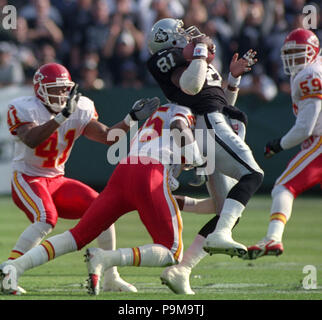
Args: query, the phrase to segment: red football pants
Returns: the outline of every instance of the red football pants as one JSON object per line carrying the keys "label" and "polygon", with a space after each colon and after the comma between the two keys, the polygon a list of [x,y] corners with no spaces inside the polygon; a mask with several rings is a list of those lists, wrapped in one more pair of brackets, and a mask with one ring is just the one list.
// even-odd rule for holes
{"label": "red football pants", "polygon": [[163,245],[169,249],[177,260],[183,250],[182,241],[182,224],[181,215],[177,205],[176,201],[172,195],[168,185],[168,170],[161,164],[139,164],[119,164],[114,171],[107,185],[83,216],[77,225],[70,230],[76,242],[79,249],[94,240],[101,232],[105,230],[119,218],[126,213],[134,210],[138,211],[140,218],[152,238],[154,243]]}
{"label": "red football pants", "polygon": [[284,171],[281,175],[276,181],[276,185],[283,185],[293,194],[295,198],[300,194],[318,184],[322,184],[322,137],[314,137],[311,144],[305,148],[304,148],[298,153],[295,156],[289,163]]}
{"label": "red football pants", "polygon": [[54,227],[56,225],[58,217],[68,219],[78,219],[82,217],[85,212],[98,195],[96,191],[79,181],[61,176],[52,178],[29,176],[18,172],[14,172],[12,182],[12,197],[14,202],[27,216],[31,222],[39,221],[48,223]]}

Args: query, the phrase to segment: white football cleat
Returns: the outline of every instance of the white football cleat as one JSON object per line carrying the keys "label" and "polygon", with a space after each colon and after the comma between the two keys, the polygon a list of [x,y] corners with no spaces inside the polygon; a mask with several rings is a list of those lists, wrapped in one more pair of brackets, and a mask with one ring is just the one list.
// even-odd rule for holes
{"label": "white football cleat", "polygon": [[248,247],[248,251],[246,255],[242,257],[243,259],[247,260],[251,260],[256,259],[263,256],[278,256],[282,254],[284,250],[283,245],[281,241],[278,241],[264,237],[262,240],[261,240],[255,245]]}
{"label": "white football cleat", "polygon": [[125,281],[120,277],[116,277],[112,279],[107,279],[107,278],[104,280],[103,289],[104,292],[138,292],[137,288],[133,285]]}
{"label": "white football cleat", "polygon": [[101,274],[103,270],[103,249],[97,248],[90,248],[86,250],[85,257],[85,261],[87,264],[88,274],[87,285],[88,293],[91,295],[98,295],[100,290],[100,282]]}
{"label": "white football cleat", "polygon": [[17,289],[15,294],[18,295],[22,295],[27,293],[27,291],[23,288],[19,286],[17,286]]}
{"label": "white football cleat", "polygon": [[226,233],[215,233],[208,235],[204,242],[203,249],[211,255],[214,254],[226,254],[231,256],[231,257],[235,256],[242,257],[247,253],[247,247],[242,244],[237,242],[233,240],[230,234]]}
{"label": "white football cleat", "polygon": [[196,293],[191,289],[189,280],[190,276],[191,270],[190,268],[173,265],[174,266],[167,267],[162,273],[160,277],[162,284],[164,284],[168,286],[170,290],[172,290],[174,293],[179,294],[193,295]]}
{"label": "white football cleat", "polygon": [[[21,287],[16,285],[16,284],[12,287],[7,288],[5,287],[5,283],[7,282],[6,278],[10,276],[9,274],[11,270],[12,269],[4,268],[11,265],[9,261],[2,263],[0,266],[0,292],[6,295],[20,295],[28,293],[26,291],[26,290]],[[8,281],[8,282],[13,280],[12,279]]]}
{"label": "white football cleat", "polygon": [[18,285],[16,289],[9,289],[5,291],[7,292],[4,292],[4,294],[9,295],[22,295],[27,293],[27,291],[23,288],[19,286]]}

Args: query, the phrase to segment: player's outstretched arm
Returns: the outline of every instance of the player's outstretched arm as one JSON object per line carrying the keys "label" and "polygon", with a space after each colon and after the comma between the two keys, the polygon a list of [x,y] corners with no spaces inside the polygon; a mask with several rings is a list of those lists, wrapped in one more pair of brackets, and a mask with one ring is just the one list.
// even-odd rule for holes
{"label": "player's outstretched arm", "polygon": [[50,137],[57,128],[68,119],[71,114],[75,111],[77,107],[77,103],[81,95],[77,93],[77,89],[78,85],[75,85],[72,89],[66,104],[66,107],[52,119],[48,121],[42,125],[37,125],[34,123],[28,123],[16,129],[17,135],[27,146],[31,148],[35,148]]}
{"label": "player's outstretched arm", "polygon": [[42,125],[38,126],[34,123],[28,123],[19,127],[16,129],[17,135],[20,139],[22,141],[29,147],[31,148],[35,148],[51,136],[51,135],[60,125],[53,119],[49,121]]}
{"label": "player's outstretched arm", "polygon": [[111,145],[117,142],[121,138],[129,131],[131,124],[136,121],[143,120],[151,116],[156,110],[160,106],[160,101],[158,97],[148,98],[141,99],[135,102],[132,107],[131,110],[123,120],[117,123],[111,127],[108,127],[104,124],[96,120],[92,120],[88,123],[83,132],[84,136],[91,140],[105,144]]}
{"label": "player's outstretched arm", "polygon": [[265,158],[270,158],[279,152],[293,147],[300,144],[312,135],[315,126],[322,108],[321,100],[314,98],[307,98],[309,99],[302,100],[299,105],[300,106],[296,121],[292,128],[282,137],[277,139],[272,140],[266,143],[264,150],[264,154]]}
{"label": "player's outstretched arm", "polygon": [[152,98],[143,98],[139,100],[134,103],[131,110],[127,116],[125,117],[124,121],[129,127],[131,121],[135,121],[144,120],[151,116],[157,109],[160,105],[160,100],[157,96]]}

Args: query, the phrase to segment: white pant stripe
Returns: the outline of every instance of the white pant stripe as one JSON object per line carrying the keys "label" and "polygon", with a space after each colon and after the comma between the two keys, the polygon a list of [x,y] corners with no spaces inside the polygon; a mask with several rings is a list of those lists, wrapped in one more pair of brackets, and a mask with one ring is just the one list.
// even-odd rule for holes
{"label": "white pant stripe", "polygon": [[[180,242],[181,244],[181,251],[179,257],[178,256],[179,261],[181,260],[183,252],[183,245],[181,237],[180,239],[179,228],[179,222],[182,226],[181,216],[178,217],[176,209],[171,198],[169,194],[169,188],[167,178],[168,172],[166,168],[164,168],[163,175],[164,175],[163,184],[163,188],[164,194],[166,198],[170,212],[171,212],[172,222],[174,234],[174,241],[171,250],[172,253],[175,254],[180,246]],[[179,217],[180,221],[177,221]]]}
{"label": "white pant stripe", "polygon": [[13,180],[13,185],[16,192],[19,198],[23,203],[29,210],[35,218],[35,222],[36,221],[46,222],[46,218],[45,209],[43,204],[42,199],[37,196],[30,187],[28,183],[23,178],[21,173],[17,172],[17,179],[19,184],[23,190],[27,195],[35,204],[39,211],[40,215],[38,218],[38,214],[36,211],[32,206],[25,198],[14,181]]}
{"label": "white pant stripe", "polygon": [[316,140],[310,147],[299,152],[290,162],[287,166],[287,167],[276,181],[276,184],[284,184],[295,177],[299,174],[313,161],[322,153],[322,145],[321,145],[315,150],[314,150],[319,142],[320,142],[320,139],[316,139]]}

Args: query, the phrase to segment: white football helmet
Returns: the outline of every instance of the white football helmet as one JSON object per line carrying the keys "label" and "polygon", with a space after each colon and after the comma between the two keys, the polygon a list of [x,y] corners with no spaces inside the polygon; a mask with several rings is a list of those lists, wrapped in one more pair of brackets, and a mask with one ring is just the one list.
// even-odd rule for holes
{"label": "white football helmet", "polygon": [[148,36],[148,47],[151,54],[153,54],[163,49],[166,49],[174,47],[184,48],[193,38],[198,37],[203,35],[196,26],[192,26],[186,29],[183,28],[184,24],[182,20],[170,18],[166,18],[160,20],[154,24]]}

